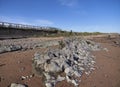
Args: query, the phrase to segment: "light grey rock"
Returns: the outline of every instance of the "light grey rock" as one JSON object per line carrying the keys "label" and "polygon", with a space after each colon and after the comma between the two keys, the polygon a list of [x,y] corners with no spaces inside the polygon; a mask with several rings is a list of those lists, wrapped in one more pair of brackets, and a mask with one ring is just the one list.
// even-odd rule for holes
{"label": "light grey rock", "polygon": [[71,83],[73,83],[75,87],[78,87],[79,84],[78,83],[76,80],[71,80]]}
{"label": "light grey rock", "polygon": [[80,72],[81,71],[82,71],[86,70],[82,67],[79,67]]}
{"label": "light grey rock", "polygon": [[45,63],[44,68],[46,72],[59,72],[63,70],[59,67],[61,66],[58,66],[58,64],[54,62],[50,62],[49,64],[47,63]]}
{"label": "light grey rock", "polygon": [[51,78],[51,76],[47,73],[43,73],[47,80],[50,80]]}
{"label": "light grey rock", "polygon": [[11,86],[9,87],[26,87],[26,86],[21,84],[11,83]]}
{"label": "light grey rock", "polygon": [[32,75],[28,76],[31,78],[34,76]]}
{"label": "light grey rock", "polygon": [[68,75],[72,70],[72,68],[71,67],[67,67],[67,69],[66,67],[64,72]]}
{"label": "light grey rock", "polygon": [[61,81],[65,80],[65,77],[62,77],[59,75],[58,74],[57,81]]}
{"label": "light grey rock", "polygon": [[45,86],[48,87],[55,87],[51,84],[53,83],[48,82],[50,83],[45,83]]}
{"label": "light grey rock", "polygon": [[19,45],[11,45],[10,47],[11,51],[15,51],[20,50],[23,48]]}
{"label": "light grey rock", "polygon": [[72,81],[68,75],[66,75],[66,78],[67,82],[71,82]]}
{"label": "light grey rock", "polygon": [[77,72],[79,71],[74,71],[74,75],[78,77],[81,77],[81,73]]}
{"label": "light grey rock", "polygon": [[27,79],[27,77],[23,76],[21,76],[22,81],[23,80]]}
{"label": "light grey rock", "polygon": [[6,52],[6,48],[2,46],[0,46],[0,53],[2,53]]}
{"label": "light grey rock", "polygon": [[110,51],[106,48],[103,48],[103,50],[105,50],[106,52]]}

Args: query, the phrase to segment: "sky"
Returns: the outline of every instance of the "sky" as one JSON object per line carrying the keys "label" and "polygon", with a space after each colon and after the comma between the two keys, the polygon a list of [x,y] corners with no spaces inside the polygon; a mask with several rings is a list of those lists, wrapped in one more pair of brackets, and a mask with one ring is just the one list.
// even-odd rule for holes
{"label": "sky", "polygon": [[16,23],[33,25],[42,26],[47,26],[56,27],[64,30],[71,31],[69,30],[80,32],[109,32],[107,33],[113,32],[120,33],[120,0],[0,0],[0,21]]}

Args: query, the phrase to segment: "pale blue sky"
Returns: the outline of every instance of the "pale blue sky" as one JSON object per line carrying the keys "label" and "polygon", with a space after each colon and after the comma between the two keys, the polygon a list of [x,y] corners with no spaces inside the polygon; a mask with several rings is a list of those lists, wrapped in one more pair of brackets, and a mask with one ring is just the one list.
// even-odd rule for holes
{"label": "pale blue sky", "polygon": [[49,26],[56,27],[60,28],[64,30],[70,30],[82,32],[97,32],[95,31],[102,32],[116,32],[120,33],[120,0],[0,0],[0,21],[4,21],[9,22],[27,24],[43,26]]}

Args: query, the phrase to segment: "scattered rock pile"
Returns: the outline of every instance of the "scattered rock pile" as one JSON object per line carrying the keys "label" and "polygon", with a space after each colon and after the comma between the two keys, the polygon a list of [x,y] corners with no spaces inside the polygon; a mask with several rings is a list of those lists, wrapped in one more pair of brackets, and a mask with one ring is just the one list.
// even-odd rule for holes
{"label": "scattered rock pile", "polygon": [[14,51],[23,50],[31,49],[40,48],[46,48],[52,46],[60,44],[58,42],[58,40],[42,41],[27,41],[29,42],[26,41],[22,43],[20,41],[16,40],[17,41],[13,40],[13,43],[11,40],[10,43],[8,39],[8,42],[4,41],[0,41],[0,53],[10,52]]}
{"label": "scattered rock pile", "polygon": [[19,45],[5,45],[7,46],[3,45],[5,46],[0,46],[0,53],[8,52],[20,50],[23,48]]}
{"label": "scattered rock pile", "polygon": [[77,87],[79,84],[81,75],[84,73],[88,75],[89,75],[91,71],[95,69],[94,66],[95,61],[94,60],[94,56],[90,55],[91,51],[101,50],[102,49],[99,44],[96,43],[89,40],[74,38],[70,39],[66,39],[60,43],[63,43],[61,44],[60,44],[62,48],[53,50],[49,50],[43,54],[35,53],[33,60],[33,67],[37,74],[42,75],[45,77],[45,83],[46,87],[54,87],[56,83],[63,80],[67,80],[67,82],[71,82],[72,83]]}

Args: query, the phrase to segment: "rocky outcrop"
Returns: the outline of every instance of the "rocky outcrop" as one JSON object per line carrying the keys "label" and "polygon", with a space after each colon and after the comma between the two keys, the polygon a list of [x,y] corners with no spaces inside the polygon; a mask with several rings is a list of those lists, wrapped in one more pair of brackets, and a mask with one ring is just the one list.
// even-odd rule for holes
{"label": "rocky outcrop", "polygon": [[[79,79],[82,75],[84,73],[88,75],[89,75],[91,71],[95,69],[94,66],[95,62],[94,60],[94,56],[91,55],[91,51],[101,50],[102,49],[100,45],[92,41],[83,39],[73,38],[71,39],[66,39],[63,41],[59,43],[63,43],[59,45],[64,45],[59,47],[63,47],[62,48],[54,50],[51,49],[47,51],[47,52],[43,54],[37,53],[35,53],[33,60],[33,67],[36,72],[40,74],[38,75],[43,75],[45,78],[45,83],[46,87],[54,87],[56,83],[63,80],[67,80],[67,82],[69,82],[73,83],[76,87],[80,84],[78,83],[82,80]],[[65,73],[65,76],[60,75],[63,73]]]}

